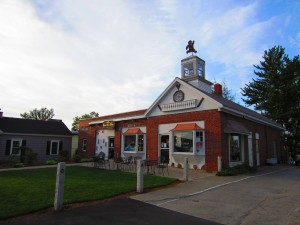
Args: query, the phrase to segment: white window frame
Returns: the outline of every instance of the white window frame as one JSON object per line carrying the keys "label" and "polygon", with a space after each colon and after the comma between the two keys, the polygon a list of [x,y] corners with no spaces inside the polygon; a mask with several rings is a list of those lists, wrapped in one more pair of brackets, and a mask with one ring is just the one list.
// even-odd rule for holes
{"label": "white window frame", "polygon": [[22,153],[21,152],[19,149],[18,154],[13,154],[13,143],[15,142],[19,142],[19,146],[17,147],[21,147],[22,145],[22,139],[12,139],[11,142],[10,151],[10,155],[13,155],[18,156]]}
{"label": "white window frame", "polygon": [[[229,157],[229,161],[230,167],[233,167],[237,165],[241,165],[244,161],[244,136],[243,134],[235,133],[229,133],[228,138],[228,147],[229,151],[228,153]],[[231,136],[233,135],[237,136],[236,135],[240,136],[240,144],[239,142],[240,146],[241,158],[239,161],[231,161]]]}
{"label": "white window frame", "polygon": [[87,149],[87,139],[82,139],[82,151],[84,151],[84,153]]}
{"label": "white window frame", "polygon": [[[122,137],[122,148],[124,153],[145,153],[146,145],[146,135],[144,134],[123,134]],[[135,146],[134,151],[126,151],[125,141],[125,137],[128,136],[135,136]],[[138,140],[139,136],[143,136],[143,150],[141,151],[138,150]]]}
{"label": "white window frame", "polygon": [[[205,131],[203,130],[184,130],[182,131],[172,131],[171,134],[172,146],[172,154],[185,155],[200,155],[204,156],[205,154]],[[193,151],[191,152],[175,152],[175,147],[174,134],[178,132],[192,132],[193,141],[192,139],[193,146],[192,147]],[[202,134],[203,141],[202,142],[203,149],[201,153],[198,153],[197,150],[197,141],[196,132],[201,132]]]}
{"label": "white window frame", "polygon": [[[59,149],[60,145],[59,147],[60,143],[59,140],[51,140],[50,147],[50,155],[59,155]],[[55,154],[52,153],[53,149],[52,150],[53,144],[53,143],[57,143],[57,153]]]}

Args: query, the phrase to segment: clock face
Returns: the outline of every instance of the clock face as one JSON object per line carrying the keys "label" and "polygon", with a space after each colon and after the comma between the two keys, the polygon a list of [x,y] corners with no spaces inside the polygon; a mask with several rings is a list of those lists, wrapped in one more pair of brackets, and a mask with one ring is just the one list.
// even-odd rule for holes
{"label": "clock face", "polygon": [[179,90],[174,93],[173,98],[174,102],[179,102],[184,100],[184,93],[180,90]]}
{"label": "clock face", "polygon": [[194,71],[193,70],[193,64],[191,63],[189,63],[185,65],[184,68],[184,75],[187,76],[193,75]]}

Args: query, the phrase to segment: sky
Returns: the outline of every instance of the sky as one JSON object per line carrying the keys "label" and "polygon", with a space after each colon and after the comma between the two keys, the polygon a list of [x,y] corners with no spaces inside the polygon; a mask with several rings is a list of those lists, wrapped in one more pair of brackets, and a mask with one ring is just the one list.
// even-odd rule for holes
{"label": "sky", "polygon": [[195,40],[196,55],[206,61],[206,79],[215,82],[224,82],[240,104],[245,105],[241,99],[241,89],[255,78],[253,65],[259,65],[265,50],[279,45],[285,48],[285,52],[291,59],[300,53],[300,0],[209,0],[108,0],[0,0],[0,106],[3,116],[19,118],[21,113],[44,107],[54,110],[54,119],[61,119],[70,129],[74,117],[94,111],[98,112],[100,116],[143,109],[147,109],[176,77],[180,77],[180,67],[181,59],[188,57],[185,48],[189,40]]}

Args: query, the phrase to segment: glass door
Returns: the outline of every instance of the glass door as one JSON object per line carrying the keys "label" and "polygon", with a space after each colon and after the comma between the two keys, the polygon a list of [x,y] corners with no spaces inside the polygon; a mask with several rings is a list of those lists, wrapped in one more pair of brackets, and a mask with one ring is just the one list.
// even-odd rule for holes
{"label": "glass door", "polygon": [[160,156],[165,158],[167,161],[168,163],[169,161],[169,135],[161,135],[160,138]]}
{"label": "glass door", "polygon": [[113,159],[114,157],[114,137],[108,137],[108,151],[109,149],[108,153],[108,157],[109,159]]}

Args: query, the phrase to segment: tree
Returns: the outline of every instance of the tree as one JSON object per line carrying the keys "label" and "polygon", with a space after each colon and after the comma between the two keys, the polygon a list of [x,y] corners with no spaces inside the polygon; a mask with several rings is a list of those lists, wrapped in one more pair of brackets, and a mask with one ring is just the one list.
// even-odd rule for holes
{"label": "tree", "polygon": [[79,120],[83,119],[87,119],[92,118],[99,117],[99,113],[97,113],[93,111],[88,114],[85,114],[79,117],[80,116],[77,116],[74,118],[73,119],[72,127],[71,130],[78,130],[78,128]]}
{"label": "tree", "polygon": [[235,102],[235,96],[236,95],[232,94],[232,90],[228,88],[227,84],[224,82],[226,81],[222,81],[222,97],[231,101]]}
{"label": "tree", "polygon": [[300,63],[299,56],[295,56],[292,60],[285,53],[285,49],[280,46],[274,46],[274,47],[264,52],[263,61],[260,61],[260,65],[253,65],[257,70],[253,73],[259,77],[253,80],[242,89],[242,95],[247,98],[241,98],[248,105],[254,105],[255,109],[258,110],[267,117],[276,121],[286,128],[286,143],[288,144],[292,154],[296,154],[297,143],[299,143],[300,131],[300,97],[299,99],[300,91]]}
{"label": "tree", "polygon": [[44,107],[45,108],[38,109],[36,108],[32,110],[27,113],[25,112],[20,114],[21,117],[25,119],[42,120],[46,121],[53,118],[54,116],[54,111],[51,107],[51,109],[48,109]]}

